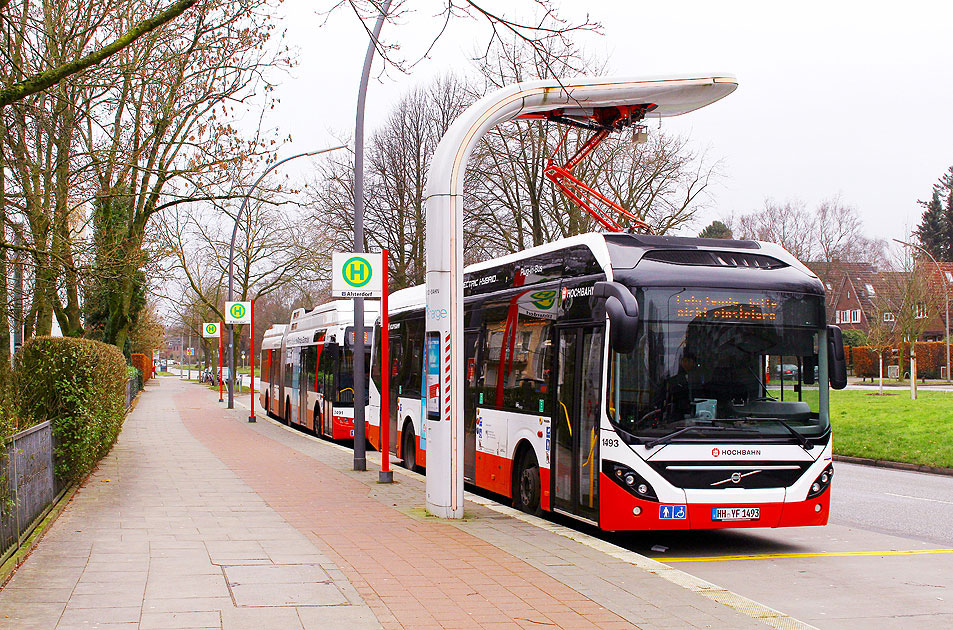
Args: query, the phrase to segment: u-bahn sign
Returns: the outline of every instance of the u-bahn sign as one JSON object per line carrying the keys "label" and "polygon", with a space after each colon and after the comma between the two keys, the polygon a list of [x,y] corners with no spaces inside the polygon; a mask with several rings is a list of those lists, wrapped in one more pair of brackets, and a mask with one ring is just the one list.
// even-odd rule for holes
{"label": "u-bahn sign", "polygon": [[226,324],[251,324],[251,301],[248,302],[226,302],[225,321]]}
{"label": "u-bahn sign", "polygon": [[202,330],[204,338],[218,338],[220,334],[220,324],[217,322],[207,322],[203,324]]}
{"label": "u-bahn sign", "polygon": [[377,298],[382,297],[383,273],[382,258],[380,253],[363,254],[334,252],[332,256],[332,296],[348,298],[358,297]]}

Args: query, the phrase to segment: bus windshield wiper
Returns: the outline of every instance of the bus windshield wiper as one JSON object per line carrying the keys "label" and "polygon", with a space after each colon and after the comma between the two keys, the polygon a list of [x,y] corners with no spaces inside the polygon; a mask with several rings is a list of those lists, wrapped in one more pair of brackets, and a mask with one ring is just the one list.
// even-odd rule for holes
{"label": "bus windshield wiper", "polygon": [[689,432],[698,430],[711,431],[726,431],[749,432],[754,432],[754,429],[749,429],[710,425],[692,425],[678,430],[645,443],[646,449],[651,449],[659,445],[669,443],[675,438],[681,435]]}
{"label": "bus windshield wiper", "polygon": [[774,417],[749,417],[744,420],[776,422],[786,429],[793,436],[794,436],[800,445],[805,450],[811,450],[814,445],[813,443],[784,420]]}

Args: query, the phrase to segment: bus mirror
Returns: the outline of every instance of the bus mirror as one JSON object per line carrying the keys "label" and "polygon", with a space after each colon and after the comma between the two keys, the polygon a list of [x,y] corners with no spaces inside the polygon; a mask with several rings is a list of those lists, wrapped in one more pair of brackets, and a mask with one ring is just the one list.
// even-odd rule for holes
{"label": "bus mirror", "polygon": [[606,311],[610,321],[610,340],[615,351],[624,354],[632,351],[635,347],[637,340],[637,332],[639,321],[639,309],[637,301],[631,291],[623,285],[617,282],[602,281],[595,283],[592,297],[606,299]]}
{"label": "bus mirror", "polygon": [[830,388],[839,390],[844,389],[847,384],[847,370],[846,361],[841,330],[838,326],[828,326],[828,367]]}
{"label": "bus mirror", "polygon": [[[626,313],[622,302],[614,296],[606,298],[606,309],[610,322],[610,340],[614,351],[624,354],[631,352],[636,347],[639,320],[638,315],[633,317]],[[636,313],[638,308],[636,303]]]}

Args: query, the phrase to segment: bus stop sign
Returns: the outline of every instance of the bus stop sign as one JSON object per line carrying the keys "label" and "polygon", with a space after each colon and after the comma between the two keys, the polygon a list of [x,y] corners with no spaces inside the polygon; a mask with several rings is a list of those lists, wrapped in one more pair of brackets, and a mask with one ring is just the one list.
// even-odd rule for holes
{"label": "bus stop sign", "polygon": [[335,252],[332,256],[332,297],[353,298],[357,297],[374,298],[381,298],[383,285],[383,267],[381,253],[347,253]]}

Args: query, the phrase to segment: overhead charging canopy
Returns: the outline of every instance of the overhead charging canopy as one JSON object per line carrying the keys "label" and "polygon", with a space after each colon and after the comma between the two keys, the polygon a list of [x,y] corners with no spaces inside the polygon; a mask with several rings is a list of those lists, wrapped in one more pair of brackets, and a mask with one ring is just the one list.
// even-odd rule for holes
{"label": "overhead charging canopy", "polygon": [[426,311],[427,375],[425,423],[427,450],[426,502],[428,511],[437,516],[447,518],[463,518],[463,392],[464,376],[463,319],[463,186],[465,169],[472,151],[486,132],[496,125],[519,117],[558,116],[574,119],[592,119],[601,107],[637,107],[647,119],[682,115],[718,101],[737,89],[737,80],[728,74],[702,74],[670,77],[634,78],[585,77],[563,80],[542,80],[514,84],[493,92],[471,106],[454,121],[437,147],[428,173],[426,195],[427,307]]}

